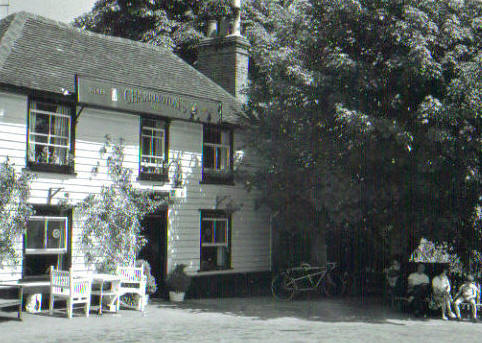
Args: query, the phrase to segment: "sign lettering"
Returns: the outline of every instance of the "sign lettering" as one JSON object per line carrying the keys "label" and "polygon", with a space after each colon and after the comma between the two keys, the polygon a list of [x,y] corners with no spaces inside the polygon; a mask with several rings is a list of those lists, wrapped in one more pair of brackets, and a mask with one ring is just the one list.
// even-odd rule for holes
{"label": "sign lettering", "polygon": [[108,108],[130,111],[134,113],[146,113],[180,119],[199,121],[209,123],[214,123],[222,121],[222,103],[219,101],[191,96],[182,94],[176,94],[169,92],[160,90],[141,87],[115,82],[93,79],[79,76],[77,79],[77,88],[78,102],[81,104],[98,106]]}

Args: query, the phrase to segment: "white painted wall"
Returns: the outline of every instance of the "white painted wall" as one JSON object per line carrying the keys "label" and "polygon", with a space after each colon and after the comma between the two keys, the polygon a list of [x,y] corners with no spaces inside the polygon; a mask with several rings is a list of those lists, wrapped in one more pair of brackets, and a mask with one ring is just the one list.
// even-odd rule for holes
{"label": "white painted wall", "polygon": [[[182,167],[185,197],[177,200],[168,208],[168,270],[182,262],[188,265],[187,272],[197,273],[200,265],[200,209],[215,209],[216,196],[229,196],[237,203],[242,205],[241,210],[232,214],[232,270],[218,272],[223,273],[265,271],[270,269],[270,234],[267,210],[254,210],[255,193],[247,193],[241,185],[230,186],[201,184],[202,144],[202,124],[180,121],[171,121],[169,136],[169,159],[180,158]],[[76,129],[75,154],[75,175],[65,175],[49,173],[36,173],[38,178],[32,183],[31,203],[36,204],[46,204],[49,188],[64,188],[51,203],[55,204],[66,191],[72,203],[76,204],[90,193],[98,192],[101,186],[109,182],[105,168],[100,168],[96,176],[91,175],[92,170],[99,160],[99,151],[105,140],[106,133],[115,141],[122,138],[125,146],[125,166],[133,169],[133,176],[137,177],[139,153],[139,117],[135,115],[94,109],[86,107],[81,113]],[[24,168],[26,159],[27,97],[13,94],[0,92],[0,163],[8,156],[18,169]],[[86,268],[79,242],[80,223],[74,211],[73,222],[72,259],[73,269],[82,270]],[[0,270],[0,280],[21,276],[21,266],[13,267],[7,266]],[[138,187],[166,191],[170,189],[171,185],[160,185],[160,182],[134,181]],[[242,147],[242,141],[235,130],[234,139],[236,151]],[[20,252],[22,244],[22,238],[17,244]]]}

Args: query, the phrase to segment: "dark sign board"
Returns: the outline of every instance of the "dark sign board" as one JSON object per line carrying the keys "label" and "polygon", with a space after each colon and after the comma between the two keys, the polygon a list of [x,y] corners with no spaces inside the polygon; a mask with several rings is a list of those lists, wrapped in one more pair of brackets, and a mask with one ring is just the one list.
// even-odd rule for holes
{"label": "dark sign board", "polygon": [[148,113],[165,117],[213,123],[221,122],[222,118],[222,103],[218,101],[181,94],[177,94],[160,90],[141,87],[122,83],[77,76],[77,95],[79,104],[97,106],[104,108],[117,109],[123,110],[135,113]]}

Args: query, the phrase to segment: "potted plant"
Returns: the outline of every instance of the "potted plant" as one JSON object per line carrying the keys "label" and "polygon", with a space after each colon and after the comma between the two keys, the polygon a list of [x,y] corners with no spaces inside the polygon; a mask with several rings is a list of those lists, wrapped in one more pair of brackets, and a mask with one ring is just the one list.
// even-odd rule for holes
{"label": "potted plant", "polygon": [[188,289],[190,285],[191,281],[191,277],[186,274],[184,270],[186,266],[185,264],[179,264],[181,265],[176,265],[174,269],[168,274],[166,281],[166,285],[169,291],[169,299],[174,302],[180,302],[184,300],[185,293]]}

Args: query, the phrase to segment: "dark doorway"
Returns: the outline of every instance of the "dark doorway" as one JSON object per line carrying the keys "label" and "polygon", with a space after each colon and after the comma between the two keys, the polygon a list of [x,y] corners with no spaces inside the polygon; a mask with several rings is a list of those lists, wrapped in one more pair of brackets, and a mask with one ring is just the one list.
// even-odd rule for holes
{"label": "dark doorway", "polygon": [[155,279],[158,287],[156,294],[153,296],[163,296],[165,291],[164,283],[166,270],[167,240],[167,209],[156,211],[156,214],[147,215],[141,223],[142,229],[142,233],[148,241],[145,247],[139,252],[139,258],[148,261],[151,267],[151,272]]}

